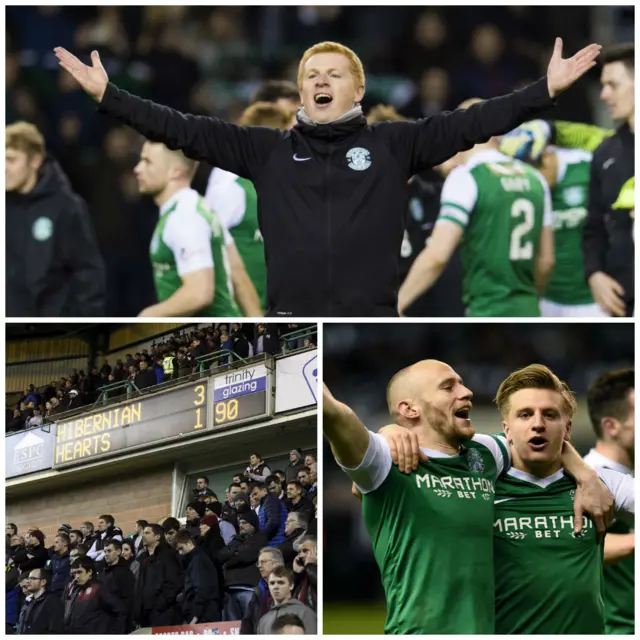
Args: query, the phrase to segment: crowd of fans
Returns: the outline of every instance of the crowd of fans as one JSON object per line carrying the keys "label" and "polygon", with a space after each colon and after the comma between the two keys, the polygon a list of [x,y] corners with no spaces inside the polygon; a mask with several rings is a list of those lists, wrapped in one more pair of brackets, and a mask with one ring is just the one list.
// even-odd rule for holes
{"label": "crowd of fans", "polygon": [[271,470],[259,454],[251,454],[246,470],[233,476],[222,503],[210,488],[207,476],[199,476],[183,520],[170,516],[157,523],[138,519],[135,532],[126,537],[111,514],[99,515],[96,526],[89,520],[75,528],[68,524],[61,524],[49,548],[45,536],[36,525],[21,532],[13,522],[6,525],[6,634],[123,634],[142,628],[226,621],[240,622],[240,634],[316,633],[317,579],[317,464],[315,455],[296,449],[289,453],[290,462],[284,470]]}
{"label": "crowd of fans", "polygon": [[[198,358],[222,351],[232,352],[244,360],[258,357],[265,353],[273,355],[314,345],[316,340],[315,334],[297,338],[283,340],[282,336],[312,326],[300,324],[282,324],[218,323],[210,327],[183,333],[178,332],[140,352],[126,354],[124,359],[118,359],[113,366],[105,358],[100,366],[89,367],[89,375],[83,370],[75,369],[41,389],[36,389],[32,383],[14,407],[6,409],[7,433],[40,426],[44,423],[55,421],[57,415],[96,402],[101,394],[100,389],[112,383],[130,381],[140,391],[199,372]],[[207,369],[224,367],[240,361],[226,353],[204,363]],[[124,394],[123,390],[114,390],[109,394],[114,397]]]}

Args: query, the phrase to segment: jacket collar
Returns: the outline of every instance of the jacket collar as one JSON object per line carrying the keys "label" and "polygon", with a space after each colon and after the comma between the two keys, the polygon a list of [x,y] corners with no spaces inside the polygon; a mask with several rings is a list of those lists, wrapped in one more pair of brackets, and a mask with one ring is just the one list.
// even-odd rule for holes
{"label": "jacket collar", "polygon": [[367,125],[367,121],[359,104],[348,111],[335,121],[325,124],[319,124],[309,118],[302,107],[297,114],[297,124],[293,128],[308,136],[326,140],[333,140],[346,137],[363,128]]}

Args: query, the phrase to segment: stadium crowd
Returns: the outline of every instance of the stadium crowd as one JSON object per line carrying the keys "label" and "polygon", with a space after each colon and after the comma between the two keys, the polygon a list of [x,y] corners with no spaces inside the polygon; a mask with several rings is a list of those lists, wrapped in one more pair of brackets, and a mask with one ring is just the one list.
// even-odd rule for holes
{"label": "stadium crowd", "polygon": [[97,525],[88,520],[77,525],[61,524],[50,547],[42,530],[33,525],[21,531],[13,522],[6,525],[6,634],[124,634],[140,628],[239,620],[241,634],[316,633],[317,577],[317,464],[315,455],[296,449],[289,453],[290,462],[284,470],[271,469],[258,453],[251,454],[247,468],[232,477],[222,502],[210,488],[207,476],[199,476],[183,518],[168,517],[155,524],[139,518],[134,532],[126,536],[110,513],[97,516]]}
{"label": "stadium crowd", "polygon": [[[291,350],[312,346],[316,339],[315,334],[303,337],[283,340],[282,336],[305,328],[311,325],[297,324],[283,324],[217,323],[212,326],[182,333],[177,332],[138,352],[126,354],[124,359],[118,359],[113,367],[106,358],[100,366],[89,366],[88,371],[74,369],[39,390],[32,383],[15,405],[6,409],[6,432],[10,433],[40,426],[44,423],[55,421],[57,415],[94,403],[99,399],[102,387],[118,382],[131,381],[140,392],[157,385],[189,376],[199,371],[198,359],[222,350],[232,352],[244,360],[257,357],[264,353],[275,355],[282,353],[283,349]],[[205,363],[209,369],[231,365],[234,357],[225,353]],[[111,396],[121,395],[123,390],[111,392]]]}

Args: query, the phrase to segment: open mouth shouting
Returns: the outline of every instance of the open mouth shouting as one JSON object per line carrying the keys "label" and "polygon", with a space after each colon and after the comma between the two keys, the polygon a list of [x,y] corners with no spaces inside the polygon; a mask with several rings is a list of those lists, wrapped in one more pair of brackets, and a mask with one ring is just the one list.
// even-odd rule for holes
{"label": "open mouth shouting", "polygon": [[529,439],[528,444],[530,448],[534,451],[543,451],[546,447],[548,445],[548,441],[545,437],[540,435],[536,435]]}
{"label": "open mouth shouting", "polygon": [[316,106],[321,109],[325,109],[329,107],[333,100],[333,96],[326,92],[322,92],[314,95],[314,101]]}
{"label": "open mouth shouting", "polygon": [[471,423],[470,417],[471,404],[465,405],[454,412],[454,415],[457,421],[465,426],[469,426]]}

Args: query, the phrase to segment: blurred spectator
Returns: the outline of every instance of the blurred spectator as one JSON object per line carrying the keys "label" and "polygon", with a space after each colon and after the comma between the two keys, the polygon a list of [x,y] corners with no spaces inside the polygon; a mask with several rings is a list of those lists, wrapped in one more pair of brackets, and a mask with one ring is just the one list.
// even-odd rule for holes
{"label": "blurred spectator", "polygon": [[287,510],[284,504],[278,498],[275,494],[268,492],[266,486],[262,483],[255,486],[252,492],[252,498],[258,502],[260,507],[258,515],[260,526],[260,530],[266,534],[268,542],[268,546],[276,546],[285,541],[284,529],[287,515]]}
{"label": "blurred spectator", "polygon": [[120,602],[124,611],[124,617],[118,621],[119,628],[112,628],[112,633],[130,633],[134,630],[133,612],[136,578],[127,561],[122,557],[123,543],[116,539],[108,539],[104,548],[106,566],[100,577],[101,581],[105,588],[109,590],[114,599]]}
{"label": "blurred spectator", "polygon": [[207,496],[215,496],[214,492],[209,488],[209,481],[208,477],[204,476],[197,477],[196,486],[192,491],[193,494],[196,499],[202,499]]}
{"label": "blurred spectator", "polygon": [[270,574],[268,579],[269,589],[274,603],[272,607],[260,620],[257,627],[257,635],[272,634],[272,626],[278,617],[289,614],[297,615],[303,622],[306,634],[316,634],[317,628],[317,620],[315,612],[303,603],[292,597],[293,587],[293,572],[285,567],[276,567]]}
{"label": "blurred spectator", "polygon": [[239,532],[227,546],[220,551],[219,558],[223,566],[225,583],[228,597],[225,609],[225,620],[240,620],[245,616],[254,588],[258,584],[260,577],[257,564],[260,549],[266,545],[267,541],[266,533],[260,531],[258,517],[250,510],[238,514]]}
{"label": "blurred spectator", "polygon": [[289,511],[285,525],[285,532],[286,540],[276,548],[280,551],[284,559],[284,563],[288,566],[293,566],[294,559],[298,556],[298,547],[302,538],[306,534],[310,517],[305,513],[298,511]]}
{"label": "blurred spectator", "polygon": [[61,168],[53,158],[46,156],[44,138],[35,126],[26,122],[18,122],[6,128],[6,190],[7,240],[6,247],[7,281],[7,314],[11,316],[103,316],[105,307],[105,277],[104,266],[96,243],[85,203],[75,194]]}
{"label": "blurred spectator", "polygon": [[290,634],[301,635],[305,634],[305,629],[303,621],[296,614],[286,614],[277,617],[271,628],[271,633],[275,635],[284,634]]}
{"label": "blurred spectator", "polygon": [[50,589],[52,593],[61,598],[70,580],[70,551],[69,553],[70,540],[68,535],[59,531],[54,543],[54,553],[51,559],[51,574]]}
{"label": "blurred spectator", "polygon": [[244,475],[248,478],[256,482],[264,482],[271,472],[259,453],[254,453],[250,455],[249,461],[249,465],[246,469]]}
{"label": "blurred spectator", "polygon": [[286,481],[289,482],[298,479],[298,475],[299,471],[305,467],[304,460],[301,449],[295,449],[290,452],[289,455],[290,462],[286,469]]}
{"label": "blurred spectator", "polygon": [[200,534],[197,539],[197,545],[201,547],[214,562],[218,562],[219,553],[225,546],[225,541],[221,534],[220,521],[217,515],[213,514],[203,516],[200,520],[199,532]]}
{"label": "blurred spectator", "polygon": [[51,581],[51,574],[43,568],[30,570],[27,589],[30,596],[29,602],[25,607],[17,632],[18,634],[33,635],[63,634],[65,630],[64,623],[64,608],[59,594],[52,593],[49,589]]}
{"label": "blurred spectator", "polygon": [[194,540],[198,539],[200,535],[200,520],[205,514],[205,503],[197,500],[189,503],[186,508],[186,513],[187,521],[185,527]]}
{"label": "blurred spectator", "polygon": [[177,533],[181,528],[180,522],[176,518],[170,517],[162,521],[163,532],[164,530],[165,539],[167,543],[170,547],[175,549],[175,537]]}
{"label": "blurred spectator", "polygon": [[25,538],[26,542],[26,559],[18,566],[22,572],[34,569],[44,568],[48,559],[47,551],[44,544],[45,538],[44,534],[39,530],[36,529],[29,532]]}
{"label": "blurred spectator", "polygon": [[317,607],[317,540],[315,536],[307,535],[299,541],[299,552],[293,563],[293,570],[297,576],[294,594],[297,599],[305,604],[315,611]]}
{"label": "blurred spectator", "polygon": [[81,543],[91,549],[94,543],[98,538],[99,534],[95,532],[95,528],[92,522],[87,521],[82,523],[80,529],[84,537]]}
{"label": "blurred spectator", "polygon": [[167,545],[162,527],[156,524],[151,524],[143,530],[145,549],[141,554],[139,558],[140,567],[138,576],[134,614],[141,627],[168,626],[181,623],[181,614],[177,599],[178,595],[183,588],[184,580],[182,569],[173,549]]}
{"label": "blurred spectator", "polygon": [[148,368],[148,364],[144,359],[140,363],[140,370],[137,375],[135,379],[136,386],[141,390],[154,386],[157,382],[156,374],[154,370]]}
{"label": "blurred spectator", "polygon": [[308,522],[316,511],[312,501],[313,496],[310,498],[303,496],[304,490],[303,485],[298,481],[293,481],[287,483],[287,495],[286,508],[291,512],[296,512],[304,515]]}
{"label": "blurred spectator", "polygon": [[260,575],[260,579],[257,585],[253,590],[252,595],[241,623],[240,635],[253,635],[257,633],[257,627],[260,620],[273,606],[273,599],[269,590],[268,581],[268,577],[275,568],[280,566],[284,566],[284,560],[282,552],[277,548],[269,547],[265,547],[260,550],[257,564]]}
{"label": "blurred spectator", "polygon": [[220,582],[212,560],[202,548],[196,547],[189,533],[185,530],[180,530],[175,539],[176,548],[181,557],[185,571],[182,604],[182,619],[185,624],[192,624],[208,622],[217,622],[221,620],[221,608],[222,594]]}
{"label": "blurred spectator", "polygon": [[72,529],[69,531],[70,545],[70,551],[76,548],[78,544],[82,542],[83,536],[82,532],[77,529]]}
{"label": "blurred spectator", "polygon": [[299,471],[298,476],[298,480],[302,486],[304,490],[304,496],[311,500],[312,500],[317,492],[317,481],[314,481],[312,477],[311,470],[307,467],[305,467]]}
{"label": "blurred spectator", "polygon": [[143,546],[143,539],[142,535],[145,527],[149,524],[146,520],[142,519],[136,521],[136,528],[135,533],[133,537],[133,541],[134,555],[136,555],[142,550]]}
{"label": "blurred spectator", "polygon": [[96,575],[104,566],[104,562],[105,558],[104,549],[107,540],[111,539],[122,541],[123,537],[122,530],[115,526],[115,521],[112,515],[105,514],[100,516],[98,520],[98,535],[89,550],[87,554],[95,563],[95,569]]}
{"label": "blurred spectator", "polygon": [[97,580],[94,562],[91,558],[86,556],[76,559],[71,565],[71,572],[74,579],[65,593],[64,606],[64,622],[65,634],[75,634],[90,635],[99,634],[122,633],[126,625],[126,611],[122,602],[113,596],[109,589]]}

